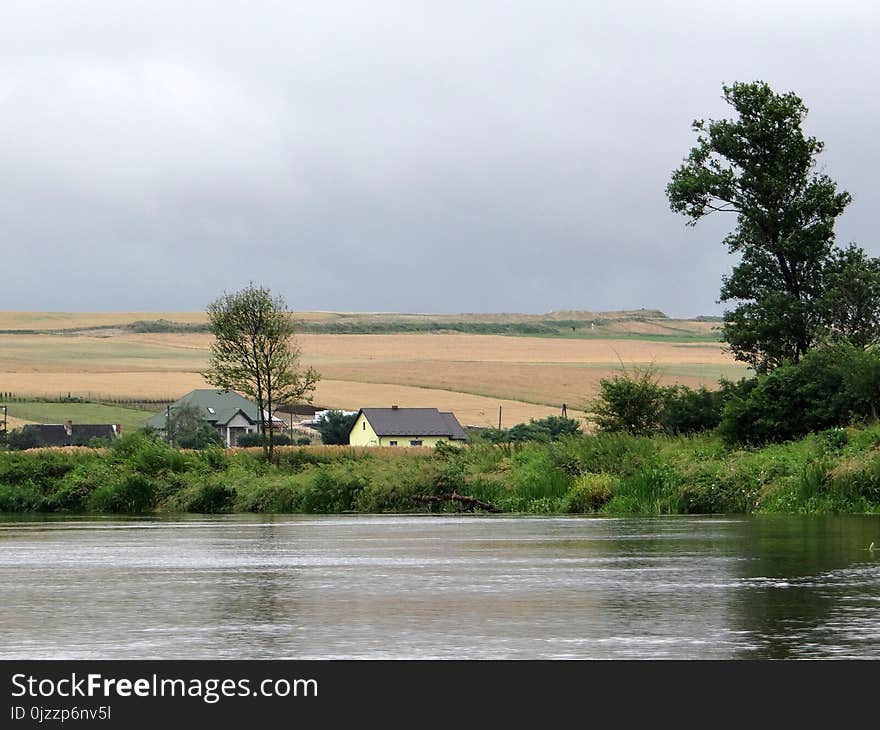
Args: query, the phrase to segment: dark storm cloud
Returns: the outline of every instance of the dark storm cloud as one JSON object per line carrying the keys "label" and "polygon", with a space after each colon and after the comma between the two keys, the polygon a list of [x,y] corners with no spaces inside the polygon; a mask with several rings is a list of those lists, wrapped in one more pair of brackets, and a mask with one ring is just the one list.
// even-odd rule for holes
{"label": "dark storm cloud", "polygon": [[691,230],[667,208],[663,187],[692,142],[691,119],[727,115],[720,98],[722,82],[762,78],[779,90],[795,90],[812,109],[807,128],[826,142],[825,170],[856,197],[837,229],[841,241],[854,240],[880,254],[871,224],[872,202],[877,196],[878,67],[871,51],[879,16],[870,3],[742,2],[732,5],[683,2],[189,2],[7,2],[0,9],[0,232],[3,258],[0,309],[200,309],[217,294],[254,280],[282,293],[298,309],[429,311],[530,311],[659,307],[677,316],[717,312],[718,280],[731,264],[719,242],[732,219],[708,221]]}

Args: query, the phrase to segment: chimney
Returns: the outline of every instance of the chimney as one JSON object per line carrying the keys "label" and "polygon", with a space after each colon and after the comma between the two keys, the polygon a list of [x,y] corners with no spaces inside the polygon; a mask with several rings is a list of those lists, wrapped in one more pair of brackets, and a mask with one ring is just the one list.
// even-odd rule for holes
{"label": "chimney", "polygon": [[64,425],[65,431],[67,436],[72,436],[72,427],[73,425],[71,420],[67,420]]}
{"label": "chimney", "polygon": [[392,410],[398,410],[398,405],[393,405],[391,406]]}

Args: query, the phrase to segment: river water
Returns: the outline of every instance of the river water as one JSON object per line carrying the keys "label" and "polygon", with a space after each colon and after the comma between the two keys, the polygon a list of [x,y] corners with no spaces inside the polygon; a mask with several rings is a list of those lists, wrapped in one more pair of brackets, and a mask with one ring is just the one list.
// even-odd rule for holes
{"label": "river water", "polygon": [[0,658],[212,659],[423,658],[880,658],[880,517],[783,517],[555,518],[423,516],[294,516],[236,515],[136,519],[0,517]]}

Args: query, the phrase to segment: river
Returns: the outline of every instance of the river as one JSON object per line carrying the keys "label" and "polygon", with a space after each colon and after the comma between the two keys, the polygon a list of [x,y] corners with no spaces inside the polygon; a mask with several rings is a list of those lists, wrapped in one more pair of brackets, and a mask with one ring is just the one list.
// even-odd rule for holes
{"label": "river", "polygon": [[662,517],[658,518],[421,516],[182,516],[169,518],[31,517],[0,515],[0,658],[7,659],[314,659],[335,658],[614,659],[649,658],[880,658],[880,517]]}

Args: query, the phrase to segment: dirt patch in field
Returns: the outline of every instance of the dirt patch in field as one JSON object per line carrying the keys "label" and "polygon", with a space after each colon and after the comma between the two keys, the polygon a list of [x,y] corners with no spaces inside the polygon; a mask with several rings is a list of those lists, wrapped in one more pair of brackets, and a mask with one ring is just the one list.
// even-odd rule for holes
{"label": "dirt patch in field", "polygon": [[[34,422],[10,416],[7,416],[7,426],[8,430],[16,429]],[[0,428],[2,428],[2,414],[0,414]]]}

